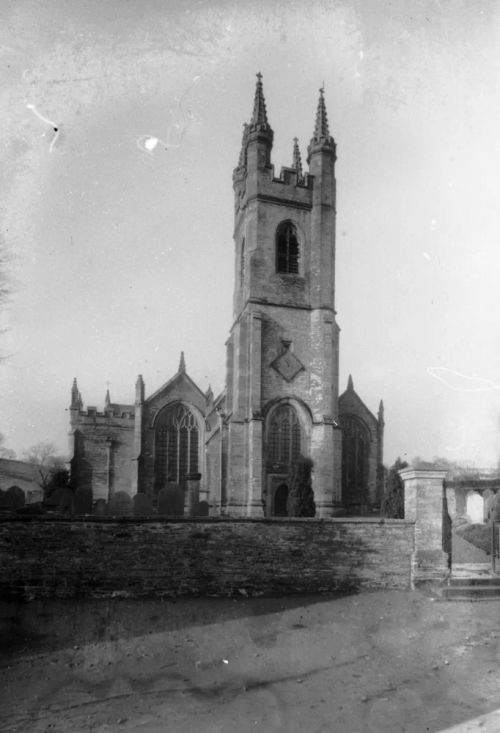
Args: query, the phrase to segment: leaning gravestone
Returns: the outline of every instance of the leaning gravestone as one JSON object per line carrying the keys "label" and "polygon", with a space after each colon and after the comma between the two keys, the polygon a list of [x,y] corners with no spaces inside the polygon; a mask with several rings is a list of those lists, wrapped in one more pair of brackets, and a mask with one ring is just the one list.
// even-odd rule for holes
{"label": "leaning gravestone", "polygon": [[9,509],[16,510],[23,507],[25,504],[25,497],[24,493],[20,487],[16,486],[12,486],[8,488],[4,495],[4,506]]}
{"label": "leaning gravestone", "polygon": [[168,483],[165,488],[161,489],[158,495],[158,512],[160,515],[175,516],[184,516],[184,492],[179,485],[172,483]]}
{"label": "leaning gravestone", "polygon": [[110,497],[108,509],[108,515],[115,516],[130,516],[132,513],[132,504],[130,496],[125,491],[118,491]]}
{"label": "leaning gravestone", "polygon": [[91,487],[80,487],[75,491],[74,498],[74,514],[79,515],[86,515],[92,513],[93,493]]}
{"label": "leaning gravestone", "polygon": [[133,496],[133,512],[135,516],[149,516],[153,514],[153,507],[150,497],[143,493],[139,493]]}

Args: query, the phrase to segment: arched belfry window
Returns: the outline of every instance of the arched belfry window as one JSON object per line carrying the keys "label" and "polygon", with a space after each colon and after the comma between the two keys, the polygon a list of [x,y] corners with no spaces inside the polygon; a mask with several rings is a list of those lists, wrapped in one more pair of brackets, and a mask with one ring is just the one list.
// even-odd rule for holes
{"label": "arched belfry window", "polygon": [[186,474],[198,473],[199,439],[199,430],[197,421],[194,415],[185,405],[177,403],[163,411],[156,426],[155,439],[155,446],[156,482],[159,487],[163,487],[168,482],[183,484]]}
{"label": "arched belfry window", "polygon": [[270,469],[277,472],[288,472],[289,468],[296,462],[301,452],[302,432],[299,420],[296,411],[291,405],[286,404],[277,408],[271,415],[268,430],[268,460]]}
{"label": "arched belfry window", "polygon": [[276,235],[276,269],[278,273],[286,273],[295,274],[299,273],[299,263],[300,249],[298,240],[296,227],[290,222],[286,221],[279,226]]}

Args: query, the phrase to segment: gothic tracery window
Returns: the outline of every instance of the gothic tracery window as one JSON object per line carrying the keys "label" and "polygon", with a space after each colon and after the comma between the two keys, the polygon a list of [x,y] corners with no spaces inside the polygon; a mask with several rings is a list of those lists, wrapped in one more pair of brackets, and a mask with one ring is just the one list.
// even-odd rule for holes
{"label": "gothic tracery window", "polygon": [[291,405],[282,405],[271,416],[268,433],[268,460],[274,470],[283,470],[288,471],[289,467],[295,463],[299,456],[301,451],[301,429],[298,417],[294,409]]}
{"label": "gothic tracery window", "polygon": [[186,406],[178,403],[164,411],[156,428],[155,443],[156,473],[156,481],[159,486],[163,486],[168,482],[182,484],[187,474],[198,472],[199,437],[198,424],[194,415]]}
{"label": "gothic tracery window", "polygon": [[354,417],[347,416],[342,419],[342,488],[343,500],[349,503],[358,503],[362,501],[367,489],[369,448],[370,438],[367,430],[363,424]]}
{"label": "gothic tracery window", "polygon": [[299,245],[296,227],[290,222],[284,222],[278,227],[276,238],[276,269],[278,273],[293,274],[299,273]]}

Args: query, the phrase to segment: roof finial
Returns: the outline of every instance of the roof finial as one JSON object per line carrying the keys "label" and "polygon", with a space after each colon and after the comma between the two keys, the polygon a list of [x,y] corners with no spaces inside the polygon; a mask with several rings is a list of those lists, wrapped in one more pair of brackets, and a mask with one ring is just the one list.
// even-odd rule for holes
{"label": "roof finial", "polygon": [[299,182],[303,180],[303,172],[301,156],[297,137],[294,137],[293,140],[294,144],[293,149],[293,159],[292,166],[297,172],[297,181]]}
{"label": "roof finial", "polygon": [[347,388],[347,390],[353,391],[354,389],[352,376],[353,375],[349,374]]}
{"label": "roof finial", "polygon": [[136,394],[136,404],[140,405],[144,402],[145,392],[145,386],[143,378],[140,373],[137,378],[135,386]]}
{"label": "roof finial", "polygon": [[186,371],[186,366],[185,362],[184,351],[181,351],[179,366],[178,371],[180,373],[182,373]]}
{"label": "roof finial", "polygon": [[107,388],[105,398],[105,408],[109,408],[111,403],[109,385],[109,380],[107,383]]}

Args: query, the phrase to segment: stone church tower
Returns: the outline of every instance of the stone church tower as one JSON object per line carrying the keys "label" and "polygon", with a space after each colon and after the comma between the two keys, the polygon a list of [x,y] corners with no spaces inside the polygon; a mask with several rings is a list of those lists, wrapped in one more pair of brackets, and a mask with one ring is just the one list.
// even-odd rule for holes
{"label": "stone church tower", "polygon": [[234,277],[233,323],[227,343],[226,389],[218,396],[200,389],[188,375],[183,355],[177,373],[148,397],[142,377],[137,378],[135,404],[112,403],[108,391],[103,409],[84,408],[76,379],[71,392],[72,477],[74,485],[91,491],[95,499],[110,503],[119,494],[134,497],[146,495],[133,505],[144,506],[146,496],[153,510],[168,512],[168,495],[185,496],[184,515],[286,516],[291,470],[301,455],[313,462],[312,481],[317,518],[345,513],[363,515],[378,511],[382,487],[383,406],[375,418],[354,390],[351,377],[346,391],[339,397],[339,331],[335,316],[336,145],[329,131],[323,88],[320,92],[313,134],[307,152],[308,171],[303,169],[297,138],[291,147],[291,164],[276,177],[271,160],[273,133],[267,115],[261,75],[258,75],[251,121],[245,125],[238,163],[233,175],[235,268]]}
{"label": "stone church tower", "polygon": [[309,172],[303,171],[297,139],[294,143],[291,166],[282,169],[279,178],[275,178],[271,158],[273,132],[268,121],[261,78],[259,74],[251,122],[245,126],[239,162],[233,177],[235,197],[235,220],[234,235],[236,254],[233,324],[227,347],[227,413],[228,513],[251,516],[271,515],[283,513],[286,502],[289,470],[300,453],[313,461],[313,484],[317,516],[331,516],[334,505],[340,503],[341,467],[341,433],[338,418],[338,373],[339,331],[335,318],[334,296],[335,234],[335,143],[329,132],[323,89],[320,93],[314,132],[308,148]]}

